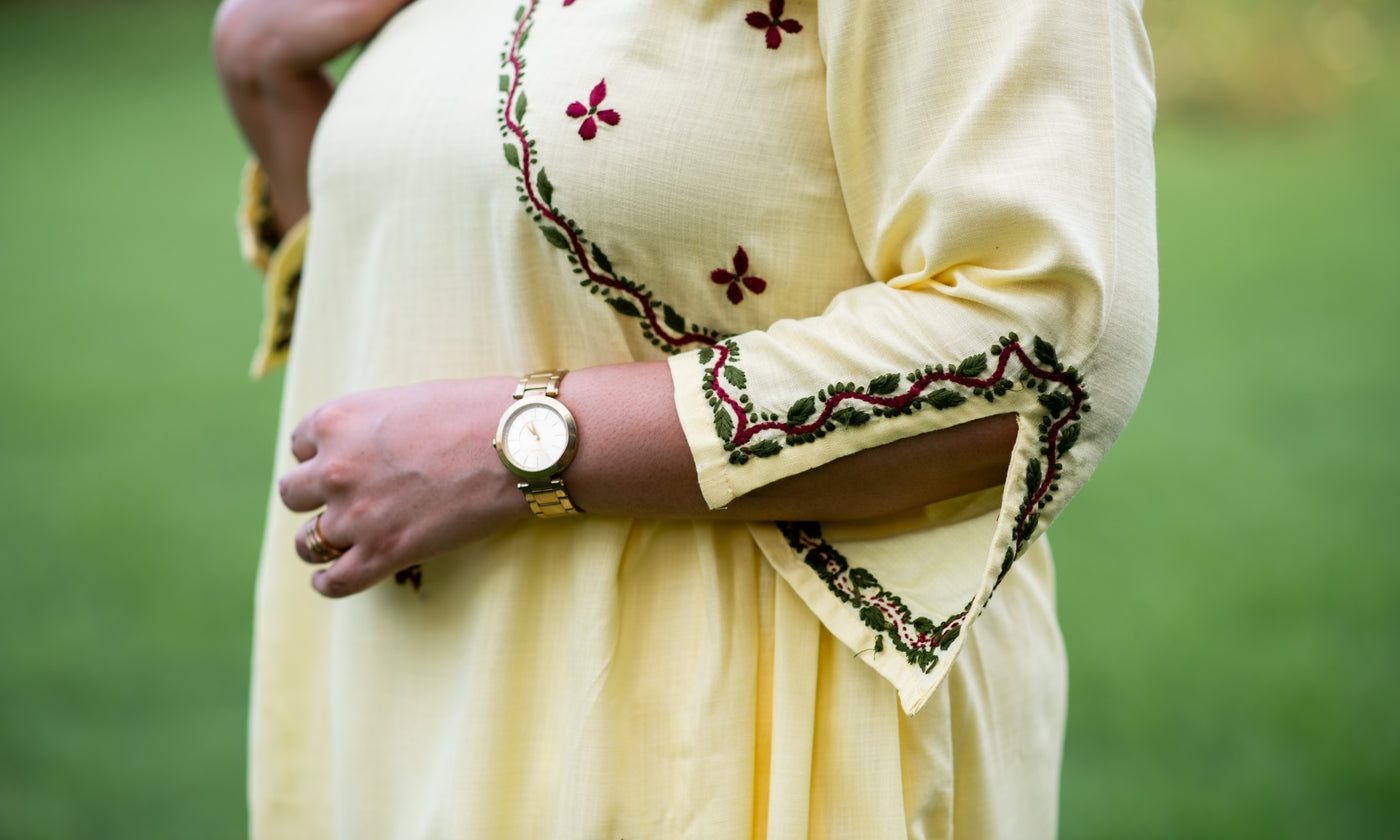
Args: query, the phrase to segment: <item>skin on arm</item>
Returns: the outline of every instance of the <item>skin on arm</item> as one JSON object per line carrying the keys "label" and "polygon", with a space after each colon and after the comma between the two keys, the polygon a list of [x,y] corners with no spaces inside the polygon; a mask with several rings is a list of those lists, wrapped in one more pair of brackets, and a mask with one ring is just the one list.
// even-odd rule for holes
{"label": "skin on arm", "polygon": [[[656,518],[835,521],[885,515],[1003,483],[1016,435],[1014,415],[1000,415],[866,450],[756,489],[719,510],[709,510],[701,495],[690,450],[676,413],[668,364],[661,362],[646,362],[573,371],[561,383],[561,397],[578,419],[581,434],[589,437],[566,472],[568,492],[586,512]],[[617,417],[620,405],[628,406],[628,418]],[[912,462],[938,468],[907,469]]]}
{"label": "skin on arm", "polygon": [[[328,544],[347,547],[344,555],[313,576],[313,587],[332,598],[358,592],[397,571],[472,542],[531,516],[516,479],[500,462],[491,444],[497,421],[511,403],[516,378],[429,382],[335,399],[308,415],[293,433],[293,453],[301,463],[280,480],[282,500],[295,512],[326,508],[319,527]],[[668,365],[658,360],[577,370],[564,377],[560,397],[575,415],[581,432],[579,454],[563,474],[570,495],[587,514],[672,519],[839,520],[893,513],[1003,483],[1017,431],[1013,415],[1000,415],[868,449],[753,491],[720,510],[709,510],[700,492],[691,454],[675,411]],[[297,550],[304,560],[315,562],[306,546],[310,523],[297,536]],[[911,462],[938,468],[906,469]]]}

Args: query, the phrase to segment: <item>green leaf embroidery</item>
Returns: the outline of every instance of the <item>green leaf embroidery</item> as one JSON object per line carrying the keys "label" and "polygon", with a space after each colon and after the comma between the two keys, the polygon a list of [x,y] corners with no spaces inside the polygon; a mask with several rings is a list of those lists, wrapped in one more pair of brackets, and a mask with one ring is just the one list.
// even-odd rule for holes
{"label": "green leaf embroidery", "polygon": [[733,421],[725,407],[721,406],[714,409],[714,423],[717,435],[724,440],[728,440],[732,436],[733,430]]}
{"label": "green leaf embroidery", "polygon": [[1032,492],[1040,485],[1042,478],[1041,465],[1039,459],[1034,459],[1029,462],[1027,466],[1025,479],[1028,492]]}
{"label": "green leaf embroidery", "polygon": [[1051,417],[1058,417],[1064,410],[1069,408],[1073,403],[1072,398],[1063,392],[1055,391],[1039,396],[1038,400],[1047,410]]}
{"label": "green leaf embroidery", "polygon": [[782,450],[782,446],[777,440],[769,439],[760,442],[749,447],[748,450],[751,455],[762,458],[772,457],[779,454]]}
{"label": "green leaf embroidery", "polygon": [[1079,424],[1075,423],[1064,427],[1060,432],[1057,448],[1058,454],[1063,455],[1076,443],[1079,436],[1081,428]]}
{"label": "green leaf embroidery", "polygon": [[789,423],[803,423],[810,417],[815,408],[815,402],[813,397],[809,396],[797,400],[789,409],[787,415],[787,419]]}
{"label": "green leaf embroidery", "polygon": [[522,121],[527,106],[525,93],[522,91],[516,103],[514,111],[514,115],[516,122]]}
{"label": "green leaf embroidery", "polygon": [[728,382],[738,388],[746,388],[746,376],[743,371],[733,366],[728,366],[724,368],[724,376]]}
{"label": "green leaf embroidery", "polygon": [[860,426],[872,418],[868,412],[849,406],[833,412],[829,418],[844,425],[853,426]]}
{"label": "green leaf embroidery", "polygon": [[500,92],[508,92],[510,85],[510,76],[503,74],[499,76],[499,88]]}
{"label": "green leaf embroidery", "polygon": [[540,228],[547,241],[556,247],[566,251],[571,250],[571,245],[568,239],[561,231],[556,228],[551,226],[541,225]]}
{"label": "green leaf embroidery", "polygon": [[896,373],[890,373],[878,377],[874,379],[869,383],[868,392],[873,395],[881,395],[894,392],[898,386],[900,381],[900,376]]}
{"label": "green leaf embroidery", "polygon": [[955,639],[959,636],[961,629],[961,625],[955,625],[947,630],[942,637],[939,644],[940,649],[947,650]]}
{"label": "green leaf embroidery", "polygon": [[513,144],[507,143],[503,146],[505,158],[509,165],[516,169],[520,169],[520,162],[517,149]]}
{"label": "green leaf embroidery", "polygon": [[673,331],[679,333],[686,333],[686,323],[683,317],[678,314],[670,305],[662,304],[664,323]]}
{"label": "green leaf embroidery", "polygon": [[867,605],[861,608],[859,615],[867,626],[879,632],[883,632],[890,629],[890,625],[879,609],[871,605]]}
{"label": "green leaf embroidery", "polygon": [[853,567],[849,569],[850,579],[853,585],[858,588],[868,588],[878,586],[878,582],[874,575],[867,570],[861,567]]}
{"label": "green leaf embroidery", "polygon": [[924,396],[928,403],[936,409],[942,410],[952,408],[966,402],[966,397],[950,389],[939,388]]}
{"label": "green leaf embroidery", "polygon": [[605,299],[608,304],[621,314],[628,317],[641,318],[643,313],[628,299],[619,297],[610,297]]}
{"label": "green leaf embroidery", "polygon": [[602,272],[611,276],[615,276],[612,265],[607,257],[596,243],[592,243],[591,252],[594,261]]}
{"label": "green leaf embroidery", "polygon": [[541,198],[546,205],[553,205],[552,199],[554,188],[542,167],[536,180]]}
{"label": "green leaf embroidery", "polygon": [[1059,363],[1056,352],[1053,346],[1037,335],[1033,341],[1033,353],[1037,360],[1048,367],[1057,368]]}
{"label": "green leaf embroidery", "polygon": [[701,365],[707,365],[712,359],[715,352],[711,346],[706,346],[699,349],[697,356],[698,360]]}
{"label": "green leaf embroidery", "polygon": [[975,377],[986,369],[987,365],[987,358],[985,353],[980,353],[965,359],[958,365],[957,374],[964,377]]}

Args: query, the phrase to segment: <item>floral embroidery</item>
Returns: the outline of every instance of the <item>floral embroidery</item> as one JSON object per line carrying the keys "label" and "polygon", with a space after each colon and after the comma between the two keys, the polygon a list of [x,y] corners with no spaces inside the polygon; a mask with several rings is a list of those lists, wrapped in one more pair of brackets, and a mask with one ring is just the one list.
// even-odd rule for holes
{"label": "floral embroidery", "polygon": [[617,126],[620,121],[620,116],[615,110],[609,109],[598,110],[607,94],[605,80],[601,80],[592,90],[589,97],[589,104],[586,108],[581,101],[575,101],[565,109],[568,116],[575,119],[584,118],[579,128],[578,133],[584,140],[592,140],[597,135],[597,124],[594,118],[610,126]]}
{"label": "floral embroidery", "polygon": [[726,293],[731,304],[739,304],[743,299],[745,287],[755,295],[763,293],[767,286],[766,281],[761,278],[748,275],[749,266],[748,257],[743,247],[739,245],[733,258],[734,271],[730,272],[723,268],[715,269],[711,274],[711,279],[714,283],[727,286]]}
{"label": "floral embroidery", "polygon": [[[695,345],[710,346],[721,338],[720,331],[688,321],[672,307],[656,299],[650,290],[617,272],[604,250],[586,237],[581,227],[554,204],[554,187],[538,159],[535,140],[531,139],[522,122],[528,106],[522,86],[525,62],[522,50],[528,38],[540,0],[528,0],[515,12],[516,27],[502,55],[502,73],[499,80],[503,101],[496,114],[505,141],[503,151],[507,163],[516,170],[518,199],[550,244],[564,251],[582,287],[604,299],[619,315],[639,319],[644,338],[667,353],[679,353]],[[595,109],[607,94],[601,81],[590,98]],[[609,125],[617,124],[598,111],[595,115]],[[586,108],[581,116],[589,116]]]}
{"label": "floral embroidery", "polygon": [[884,650],[883,638],[888,638],[895,649],[904,654],[909,663],[928,673],[938,664],[940,651],[946,651],[960,634],[963,623],[972,608],[971,602],[958,612],[938,624],[926,616],[916,616],[898,596],[883,587],[872,573],[862,567],[851,567],[846,557],[823,537],[820,524],[811,522],[777,522],[777,526],[793,550],[827,585],[828,589],[840,600],[855,609],[862,622],[877,633],[874,652],[878,654]]}
{"label": "floral embroidery", "polygon": [[766,30],[766,44],[768,49],[778,49],[782,43],[782,33],[796,34],[802,31],[802,25],[796,19],[783,19],[785,0],[769,0],[769,12],[754,11],[747,14],[745,20],[752,27]]}

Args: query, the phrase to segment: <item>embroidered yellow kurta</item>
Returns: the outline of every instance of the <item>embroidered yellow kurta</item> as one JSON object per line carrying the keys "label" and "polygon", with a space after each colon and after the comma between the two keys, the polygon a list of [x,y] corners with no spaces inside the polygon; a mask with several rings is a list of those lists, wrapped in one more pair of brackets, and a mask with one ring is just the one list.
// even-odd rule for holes
{"label": "embroidered yellow kurta", "polygon": [[[388,582],[342,602],[320,599],[291,546],[302,517],[271,503],[258,583],[251,746],[252,831],[257,838],[1034,838],[1054,835],[1066,678],[1044,531],[1116,438],[1136,403],[1150,362],[1156,317],[1151,64],[1135,1],[943,0],[526,0],[524,4],[418,0],[396,15],[356,61],[322,121],[312,154],[310,223],[273,254],[249,250],[269,274],[269,315],[255,368],[278,362],[295,305],[279,440],[307,411],[340,394],[437,378],[468,378],[670,357],[676,402],[707,502],[718,507],[752,489],[866,448],[991,414],[1015,413],[1021,430],[1004,487],[874,521],[843,523],[658,522],[589,516],[525,523],[425,565],[421,591]],[[286,283],[305,244],[301,282]]]}

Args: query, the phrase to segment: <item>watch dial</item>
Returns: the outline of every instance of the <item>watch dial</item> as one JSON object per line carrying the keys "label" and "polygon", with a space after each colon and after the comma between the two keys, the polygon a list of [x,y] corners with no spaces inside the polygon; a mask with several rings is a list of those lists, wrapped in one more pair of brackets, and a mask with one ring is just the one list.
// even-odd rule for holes
{"label": "watch dial", "polygon": [[558,461],[565,451],[568,441],[568,430],[562,417],[556,412],[543,405],[531,405],[524,408],[512,417],[505,430],[504,445],[512,461],[525,470],[535,471],[545,469]]}

